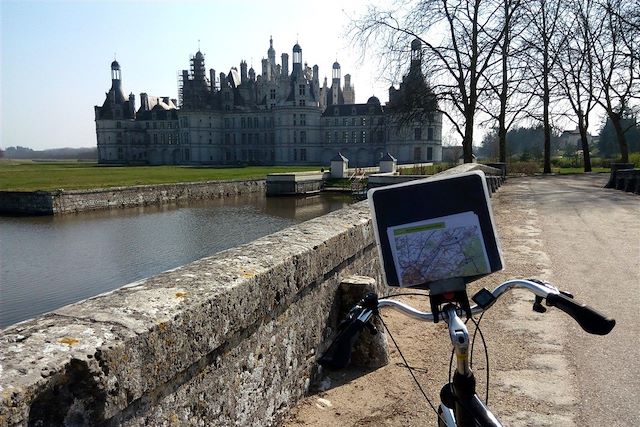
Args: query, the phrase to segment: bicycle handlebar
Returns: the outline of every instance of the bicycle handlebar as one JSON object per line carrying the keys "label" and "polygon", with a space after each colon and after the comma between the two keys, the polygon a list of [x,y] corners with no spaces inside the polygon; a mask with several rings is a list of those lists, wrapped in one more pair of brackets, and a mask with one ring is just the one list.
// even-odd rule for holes
{"label": "bicycle handlebar", "polygon": [[546,299],[547,305],[556,307],[569,315],[587,332],[591,334],[602,335],[606,335],[612,330],[615,325],[615,320],[607,317],[596,310],[590,307],[575,301],[562,294],[550,294]]}
{"label": "bicycle handlebar", "polygon": [[[372,316],[382,307],[391,307],[411,317],[425,321],[434,321],[434,313],[420,311],[404,303],[389,299],[380,299],[374,294],[368,294],[365,298],[352,308],[347,317],[338,327],[339,333],[319,360],[321,366],[333,369],[340,369],[346,367],[350,360],[352,347],[360,333]],[[615,320],[604,315],[590,307],[575,301],[559,292],[557,288],[546,282],[533,279],[527,280],[518,279],[506,281],[494,289],[491,293],[496,300],[512,288],[522,288],[530,291],[538,297],[546,299],[547,305],[559,308],[570,316],[589,334],[607,335],[615,325]],[[471,314],[476,314],[488,309],[475,305],[471,307]],[[442,312],[441,317],[446,314]]]}

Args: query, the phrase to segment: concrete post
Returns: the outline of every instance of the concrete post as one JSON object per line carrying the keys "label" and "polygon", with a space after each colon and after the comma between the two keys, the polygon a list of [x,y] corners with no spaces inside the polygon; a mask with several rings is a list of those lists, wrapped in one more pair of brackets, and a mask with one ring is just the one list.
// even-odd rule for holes
{"label": "concrete post", "polygon": [[337,156],[331,159],[331,178],[344,178],[348,177],[347,171],[348,165],[348,159],[344,157],[341,153],[338,153]]}
{"label": "concrete post", "polygon": [[[362,333],[354,346],[351,358],[351,366],[355,366],[368,369],[376,369],[389,364],[389,358],[388,345],[384,327],[378,318],[374,318],[373,323],[378,331],[374,336],[366,327]],[[344,319],[349,310],[365,296],[368,292],[376,292],[375,279],[364,276],[350,276],[342,280],[339,287],[340,309],[339,311],[340,319]]]}

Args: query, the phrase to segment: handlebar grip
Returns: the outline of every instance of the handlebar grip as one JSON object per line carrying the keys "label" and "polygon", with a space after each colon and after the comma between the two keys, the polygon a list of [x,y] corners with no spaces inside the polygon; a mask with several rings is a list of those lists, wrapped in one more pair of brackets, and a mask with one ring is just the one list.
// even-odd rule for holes
{"label": "handlebar grip", "polygon": [[342,329],[318,361],[321,366],[331,369],[343,369],[348,365],[351,359],[351,354],[354,343],[360,334],[366,323],[356,318],[345,320],[346,325],[342,325]]}
{"label": "handlebar grip", "polygon": [[588,306],[579,303],[561,294],[550,293],[546,299],[548,306],[555,306],[569,315],[587,332],[591,334],[602,335],[607,335],[615,326],[615,320],[607,317],[594,309]]}

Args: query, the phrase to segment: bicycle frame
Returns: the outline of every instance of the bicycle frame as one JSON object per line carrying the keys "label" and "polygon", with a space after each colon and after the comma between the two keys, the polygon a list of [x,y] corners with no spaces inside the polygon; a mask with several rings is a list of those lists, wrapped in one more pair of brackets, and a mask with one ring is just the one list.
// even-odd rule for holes
{"label": "bicycle frame", "polygon": [[444,307],[445,320],[447,324],[456,359],[456,369],[452,383],[446,384],[441,393],[443,401],[440,405],[440,413],[443,421],[447,427],[474,427],[478,425],[490,427],[502,426],[491,412],[476,395],[476,384],[475,377],[470,367],[469,350],[469,336],[467,327],[458,315],[456,306],[450,304]]}

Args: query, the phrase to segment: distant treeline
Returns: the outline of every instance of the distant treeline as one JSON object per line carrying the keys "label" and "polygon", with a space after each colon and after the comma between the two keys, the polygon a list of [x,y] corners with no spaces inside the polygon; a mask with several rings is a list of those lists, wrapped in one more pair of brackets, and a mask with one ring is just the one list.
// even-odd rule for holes
{"label": "distant treeline", "polygon": [[2,152],[1,156],[10,159],[33,159],[42,160],[55,159],[53,160],[62,159],[97,160],[97,147],[71,148],[62,148],[42,150],[35,150],[25,147],[17,146],[15,147],[9,147]]}

